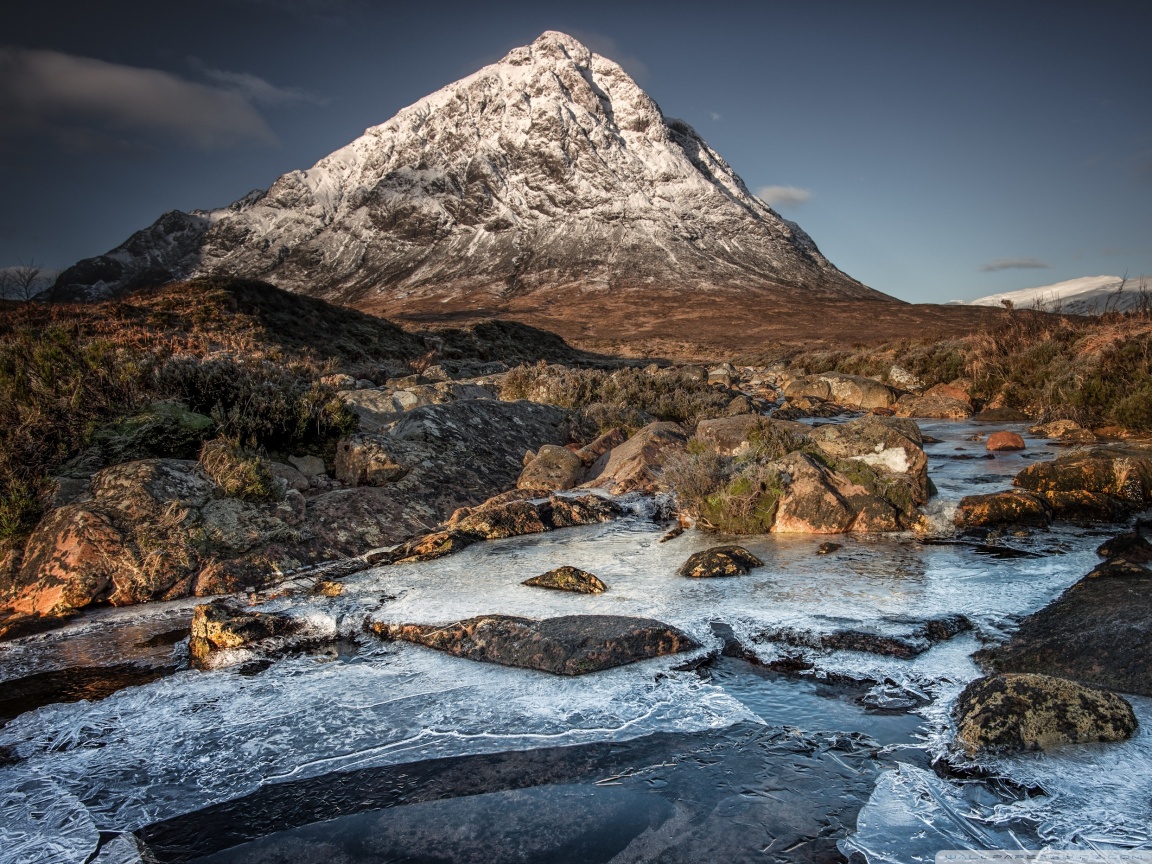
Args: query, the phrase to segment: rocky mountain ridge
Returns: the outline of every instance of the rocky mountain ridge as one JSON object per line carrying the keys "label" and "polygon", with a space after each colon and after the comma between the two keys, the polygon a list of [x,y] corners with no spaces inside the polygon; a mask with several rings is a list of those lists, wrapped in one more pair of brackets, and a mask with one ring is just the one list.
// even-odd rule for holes
{"label": "rocky mountain ridge", "polygon": [[577,293],[672,288],[685,295],[732,289],[780,299],[891,300],[842,273],[823,256],[808,235],[755,197],[721,157],[685,122],[665,118],[657,104],[617,65],[564,34],[549,32],[493,64],[430,95],[304,171],[286,173],[265,192],[253,192],[224,209],[169,213],[106,255],[80,262],[62,273],[51,293],[55,299],[99,299],[144,285],[204,274],[255,276],[293,290],[368,309],[492,308],[541,291],[556,299]]}

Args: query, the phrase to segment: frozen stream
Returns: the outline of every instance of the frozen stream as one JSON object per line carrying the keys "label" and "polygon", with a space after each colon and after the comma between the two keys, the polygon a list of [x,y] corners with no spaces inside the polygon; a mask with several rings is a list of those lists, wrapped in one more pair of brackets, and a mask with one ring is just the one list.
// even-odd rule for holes
{"label": "frozen stream", "polygon": [[[913,535],[836,537],[840,551],[816,555],[824,536],[742,538],[766,564],[745,578],[696,581],[674,575],[687,556],[718,541],[695,532],[660,544],[667,527],[651,522],[638,502],[634,514],[617,522],[481,544],[439,561],[374,569],[350,577],[338,599],[299,595],[264,605],[306,616],[314,633],[341,638],[332,648],[204,673],[184,668],[181,641],[195,600],[95,612],[57,631],[0,645],[0,727],[0,862],[277,861],[567,861],[832,860],[858,851],[870,861],[927,861],[941,848],[1152,848],[1152,701],[1132,698],[1142,729],[1131,742],[990,761],[978,767],[1012,782],[943,779],[929,767],[948,740],[948,709],[963,685],[979,673],[968,656],[987,638],[999,638],[1093,567],[1104,533],[1068,528],[998,541],[1032,555],[1012,558],[974,545],[924,545]],[[364,621],[447,622],[485,613],[522,615],[613,614],[652,617],[681,628],[704,646],[700,651],[571,679],[472,662],[404,643],[383,644],[361,634]],[[1055,456],[1035,440],[1026,454],[985,455],[969,424],[924,423],[931,474],[940,491],[931,508],[942,527],[961,495],[1004,488],[1027,461]],[[779,627],[818,634],[849,628],[904,635],[926,618],[965,614],[976,627],[908,661],[864,653],[802,651],[761,638]],[[520,581],[566,563],[593,572],[611,586],[603,596],[573,595],[521,586]],[[764,662],[800,655],[816,668],[788,677],[731,657],[693,664],[718,650],[724,625]]]}

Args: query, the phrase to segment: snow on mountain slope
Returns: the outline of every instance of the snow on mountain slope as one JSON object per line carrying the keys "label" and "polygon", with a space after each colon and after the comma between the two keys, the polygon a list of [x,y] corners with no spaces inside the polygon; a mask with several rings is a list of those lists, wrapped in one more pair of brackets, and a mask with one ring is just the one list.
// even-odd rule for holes
{"label": "snow on mountain slope", "polygon": [[689,290],[736,288],[839,299],[888,299],[834,268],[803,230],[770,210],[688,124],[664,117],[656,103],[617,65],[564,34],[548,31],[529,46],[515,49],[498,62],[428,96],[306,170],[284,174],[265,192],[255,192],[219,211],[171,212],[106,255],[78,263],[60,275],[52,294],[58,298],[99,298],[138,286],[208,273],[264,278],[285,288],[349,303],[456,300],[473,297],[501,300],[544,289],[584,288],[639,289],[654,285]]}
{"label": "snow on mountain slope", "polygon": [[1128,311],[1152,301],[1152,296],[1146,292],[1152,290],[1145,280],[1126,280],[1122,277],[1102,275],[1079,278],[1043,286],[996,294],[969,301],[966,305],[999,306],[1006,300],[1016,309],[1038,309],[1046,311],[1057,311],[1069,314],[1096,315],[1109,311]]}

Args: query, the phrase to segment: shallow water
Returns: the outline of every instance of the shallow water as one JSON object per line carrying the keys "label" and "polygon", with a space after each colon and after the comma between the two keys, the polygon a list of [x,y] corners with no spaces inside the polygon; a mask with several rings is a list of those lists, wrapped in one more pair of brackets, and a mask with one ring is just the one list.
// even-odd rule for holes
{"label": "shallow water", "polygon": [[[263,662],[238,652],[235,666],[206,673],[183,669],[185,645],[171,642],[197,601],[98,611],[55,631],[0,646],[0,687],[23,688],[0,735],[0,861],[137,861],[142,847],[160,861],[512,861],[835,860],[855,850],[874,861],[915,861],[951,845],[1145,846],[1152,781],[1150,739],[983,764],[1020,784],[941,780],[929,767],[946,746],[950,701],[978,671],[968,656],[987,639],[1000,638],[1094,566],[1103,532],[1069,527],[971,544],[927,545],[914,535],[837,537],[841,550],[817,556],[823,536],[741,538],[766,564],[736,580],[687,580],[674,573],[687,556],[718,541],[692,531],[669,543],[638,501],[632,515],[617,522],[477,545],[439,561],[379,568],[348,577],[342,597],[327,599],[301,594],[264,603],[304,617],[314,637],[344,642]],[[382,644],[362,635],[365,620],[446,622],[485,613],[543,616],[596,613],[647,616],[681,627],[703,646],[699,651],[572,679],[470,662],[407,644]],[[1056,455],[1034,440],[1028,453],[985,456],[970,424],[922,423],[940,443],[926,445],[939,495],[929,508],[942,536],[961,495],[1004,488],[1025,463]],[[975,627],[911,659],[797,648],[771,639],[780,629],[819,635],[846,629],[903,636],[927,618],[965,614]],[[603,596],[573,595],[521,586],[520,582],[564,563],[594,572],[611,586]],[[800,676],[717,655],[726,628],[761,661],[813,667]],[[80,667],[101,686],[76,687]],[[1142,720],[1152,721],[1146,701],[1134,700]],[[1107,809],[1115,794],[1132,803]]]}

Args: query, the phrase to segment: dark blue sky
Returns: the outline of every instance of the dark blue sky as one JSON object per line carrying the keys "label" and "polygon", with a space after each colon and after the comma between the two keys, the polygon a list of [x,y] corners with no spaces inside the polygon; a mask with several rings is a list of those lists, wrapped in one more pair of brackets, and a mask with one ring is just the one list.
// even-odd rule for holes
{"label": "dark blue sky", "polygon": [[686,120],[784,215],[800,223],[835,264],[870,286],[913,302],[940,302],[1096,274],[1152,274],[1152,3],[1066,2],[688,2],[376,3],[363,0],[202,0],[196,3],[118,2],[61,3],[45,0],[6,12],[0,73],[0,267],[31,259],[53,268],[108,250],[167,210],[219,207],[295,168],[304,168],[430,92],[472,72],[549,29],[566,31],[624,66],[669,115]]}

